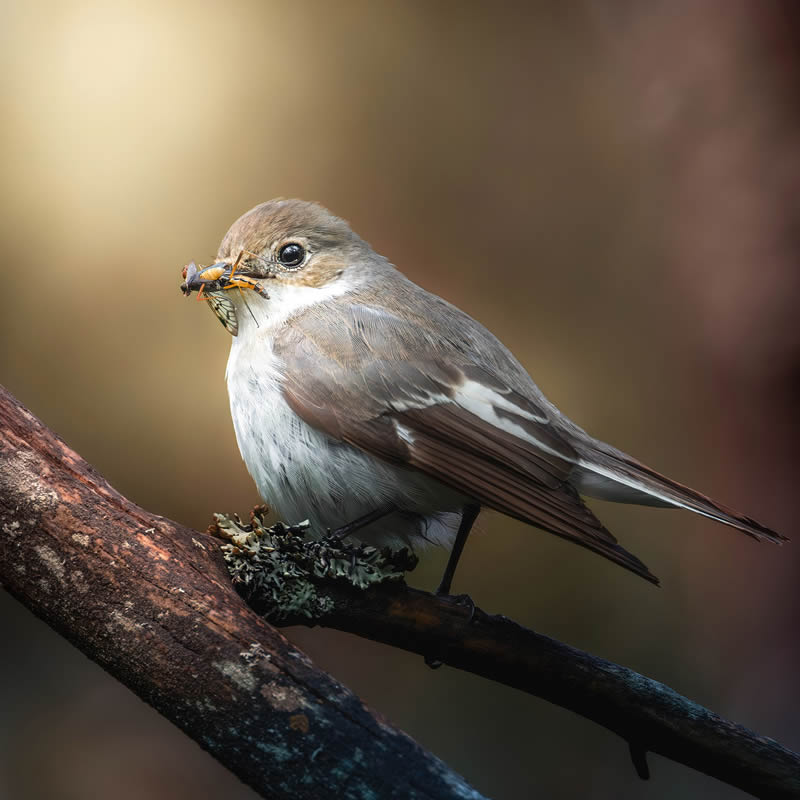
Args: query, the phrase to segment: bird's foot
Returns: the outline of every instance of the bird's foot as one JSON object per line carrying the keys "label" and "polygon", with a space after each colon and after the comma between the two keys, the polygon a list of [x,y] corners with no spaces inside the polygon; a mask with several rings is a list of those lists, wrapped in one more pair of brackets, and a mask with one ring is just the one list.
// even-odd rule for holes
{"label": "bird's foot", "polygon": [[467,594],[452,595],[443,593],[437,590],[436,595],[443,598],[446,598],[451,601],[456,605],[465,607],[469,609],[469,616],[467,621],[469,625],[474,621],[476,610],[476,606],[471,597]]}
{"label": "bird's foot", "polygon": [[[475,618],[477,608],[471,597],[467,594],[452,595],[444,594],[437,590],[436,595],[452,602],[453,604],[466,607],[469,612],[467,624],[472,624]],[[428,654],[423,656],[425,664],[432,669],[439,669],[445,662],[438,656]]]}
{"label": "bird's foot", "polygon": [[339,542],[349,533],[342,527],[334,529],[328,528],[327,527],[325,537],[324,535],[323,540],[326,544]]}

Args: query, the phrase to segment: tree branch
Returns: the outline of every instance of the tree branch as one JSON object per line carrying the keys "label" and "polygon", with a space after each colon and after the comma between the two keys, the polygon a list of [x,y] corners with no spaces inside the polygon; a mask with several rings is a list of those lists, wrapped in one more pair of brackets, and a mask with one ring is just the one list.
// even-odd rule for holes
{"label": "tree branch", "polygon": [[[236,774],[265,796],[302,798],[318,796],[440,798],[481,797],[438,760],[368,710],[350,692],[315,667],[270,626],[245,607],[235,593],[223,565],[218,540],[153,515],[126,500],[7,393],[0,389],[0,581],[21,601],[184,730]],[[540,696],[601,724],[627,740],[639,774],[646,772],[645,751],[654,751],[765,798],[800,797],[800,757],[772,741],[725,720],[653,680],[530,631],[505,618],[490,615],[450,598],[438,598],[396,582],[380,583],[363,592],[340,580],[317,580],[325,611],[313,621],[302,615],[288,616],[281,624],[323,624],[410,650]],[[240,592],[261,612],[273,602],[239,583]]]}
{"label": "tree branch", "polygon": [[333,610],[313,622],[305,617],[291,617],[279,624],[320,624],[394,646],[517,688],[575,712],[616,733],[628,742],[635,767],[641,777],[647,778],[646,752],[655,752],[762,798],[800,798],[800,756],[773,741],[719,716],[655,680],[532,631],[503,616],[490,615],[450,597],[440,597],[396,583],[376,586],[363,591],[338,584],[327,596],[335,601]]}
{"label": "tree branch", "polygon": [[615,732],[626,740],[638,775],[648,777],[646,752],[654,751],[761,797],[800,797],[800,757],[777,743],[724,719],[652,679],[529,630],[505,617],[488,615],[466,598],[440,597],[410,588],[395,578],[416,564],[405,551],[392,552],[365,546],[348,546],[335,537],[316,542],[306,539],[304,527],[268,526],[262,509],[255,508],[247,525],[218,513],[212,531],[227,542],[222,546],[226,562],[239,592],[253,608],[277,624],[325,625],[421,654],[429,661],[447,664],[520,689],[571,710]]}
{"label": "tree branch", "polygon": [[11,396],[0,387],[0,583],[32,611],[174,723],[264,797],[316,800],[333,796],[355,800],[374,797],[455,800],[478,800],[482,797],[438,759],[364,706],[360,699],[321,670],[241,601],[228,576],[217,540],[150,513],[127,500]]}

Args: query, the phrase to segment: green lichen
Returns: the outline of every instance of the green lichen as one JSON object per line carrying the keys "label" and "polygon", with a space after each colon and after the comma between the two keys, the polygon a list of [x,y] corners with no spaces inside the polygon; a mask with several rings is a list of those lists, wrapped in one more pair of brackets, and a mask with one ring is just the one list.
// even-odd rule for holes
{"label": "green lichen", "polygon": [[280,522],[270,526],[265,523],[267,507],[258,507],[251,512],[250,523],[245,525],[236,515],[215,514],[209,532],[226,541],[221,546],[228,569],[239,592],[267,618],[277,621],[301,615],[315,620],[330,613],[334,607],[333,601],[324,590],[332,582],[345,582],[361,590],[382,582],[402,580],[404,573],[414,568],[417,558],[405,548],[397,551],[360,544],[350,544],[331,536],[316,540],[311,538],[308,521],[291,526]]}

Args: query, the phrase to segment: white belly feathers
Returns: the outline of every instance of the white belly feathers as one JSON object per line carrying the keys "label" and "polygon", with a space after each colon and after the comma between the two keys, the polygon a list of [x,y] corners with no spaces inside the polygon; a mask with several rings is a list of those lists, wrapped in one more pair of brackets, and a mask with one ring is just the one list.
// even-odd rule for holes
{"label": "white belly feathers", "polygon": [[413,546],[426,542],[449,546],[458,526],[461,502],[457,495],[423,474],[385,463],[349,445],[335,441],[302,421],[287,404],[282,394],[280,365],[271,348],[267,331],[263,329],[233,339],[226,375],[233,423],[241,454],[262,498],[289,524],[309,519],[315,537],[362,516],[391,501],[406,513],[395,513],[358,532],[357,537],[376,544],[409,544]]}

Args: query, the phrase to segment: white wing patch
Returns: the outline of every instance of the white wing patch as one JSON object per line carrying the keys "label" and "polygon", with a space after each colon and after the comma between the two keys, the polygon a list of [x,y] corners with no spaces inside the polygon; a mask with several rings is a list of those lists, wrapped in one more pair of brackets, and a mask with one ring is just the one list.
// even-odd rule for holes
{"label": "white wing patch", "polygon": [[396,420],[394,420],[394,426],[397,434],[400,439],[410,445],[413,445],[415,438],[413,432],[408,427],[401,424]]}
{"label": "white wing patch", "polygon": [[550,419],[541,415],[532,414],[508,399],[505,394],[476,381],[468,380],[456,391],[455,402],[463,408],[480,417],[486,419],[484,409],[492,410],[492,407],[500,408],[521,417],[540,424],[548,424]]}
{"label": "white wing patch", "polygon": [[487,423],[534,445],[544,451],[561,459],[565,458],[565,454],[555,450],[535,437],[521,425],[506,416],[501,416],[496,413],[496,407],[524,419],[540,424],[549,424],[549,419],[540,415],[532,414],[511,401],[503,394],[476,381],[467,380],[456,392],[453,401],[462,408],[478,417]]}
{"label": "white wing patch", "polygon": [[444,394],[419,394],[410,397],[403,401],[394,400],[388,397],[386,401],[388,406],[391,411],[399,413],[411,410],[424,409],[432,406],[449,404],[453,401],[450,397]]}

